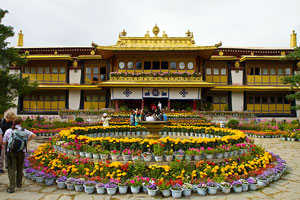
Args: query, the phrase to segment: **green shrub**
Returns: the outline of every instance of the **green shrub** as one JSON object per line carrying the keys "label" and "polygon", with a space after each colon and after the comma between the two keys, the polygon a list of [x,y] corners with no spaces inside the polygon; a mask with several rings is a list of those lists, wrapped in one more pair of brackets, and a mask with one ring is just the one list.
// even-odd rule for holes
{"label": "green shrub", "polygon": [[238,129],[237,128],[239,124],[239,121],[234,119],[232,119],[227,122],[226,127],[234,129]]}
{"label": "green shrub", "polygon": [[80,122],[78,123],[84,122],[84,119],[81,117],[76,117],[75,120],[75,122]]}
{"label": "green shrub", "polygon": [[186,110],[187,111],[191,112],[193,109],[191,107],[187,107]]}
{"label": "green shrub", "polygon": [[299,120],[294,120],[290,122],[292,123],[290,124],[297,125],[299,124]]}

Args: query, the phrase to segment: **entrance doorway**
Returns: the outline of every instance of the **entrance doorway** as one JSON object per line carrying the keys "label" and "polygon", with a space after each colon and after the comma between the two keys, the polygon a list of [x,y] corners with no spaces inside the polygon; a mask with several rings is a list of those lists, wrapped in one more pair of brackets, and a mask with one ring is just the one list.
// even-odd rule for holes
{"label": "entrance doorway", "polygon": [[154,103],[157,108],[158,100],[162,105],[162,109],[166,109],[168,105],[168,98],[144,98],[144,108],[147,108],[145,109],[150,110],[150,105]]}

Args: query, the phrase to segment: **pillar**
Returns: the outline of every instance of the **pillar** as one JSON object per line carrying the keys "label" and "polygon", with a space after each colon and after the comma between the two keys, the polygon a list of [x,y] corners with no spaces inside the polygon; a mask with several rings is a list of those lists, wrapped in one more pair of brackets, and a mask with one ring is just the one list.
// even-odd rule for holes
{"label": "pillar", "polygon": [[144,108],[144,99],[142,99],[141,106],[142,111]]}
{"label": "pillar", "polygon": [[196,100],[193,100],[193,111],[197,111],[197,104]]}
{"label": "pillar", "polygon": [[119,111],[118,105],[119,107],[118,103],[118,100],[115,100],[115,111]]}
{"label": "pillar", "polygon": [[171,109],[171,101],[172,100],[168,99],[168,107],[167,105],[169,112]]}

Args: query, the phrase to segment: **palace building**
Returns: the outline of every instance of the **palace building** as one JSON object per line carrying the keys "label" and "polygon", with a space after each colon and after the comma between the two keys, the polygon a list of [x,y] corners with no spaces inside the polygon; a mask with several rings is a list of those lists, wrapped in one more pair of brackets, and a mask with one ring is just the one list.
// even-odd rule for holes
{"label": "palace building", "polygon": [[19,32],[18,49],[28,62],[23,66],[11,66],[12,71],[39,83],[38,90],[29,95],[18,97],[18,108],[14,111],[22,115],[57,115],[60,110],[99,110],[107,108],[118,110],[125,106],[129,108],[143,108],[155,102],[160,101],[165,109],[183,109],[221,111],[254,112],[257,117],[297,117],[297,112],[290,108],[297,102],[288,100],[284,97],[291,93],[289,86],[282,84],[281,79],[285,76],[291,76],[299,71],[300,62],[291,60],[283,60],[284,56],[293,51],[296,46],[296,33],[291,33],[291,43],[289,48],[279,48],[223,47],[221,42],[210,46],[199,46],[195,44],[193,32],[187,31],[185,37],[170,37],[163,31],[161,35],[159,27],[155,25],[152,31],[153,35],[148,32],[142,37],[128,37],[124,29],[120,34],[116,44],[109,46],[101,46],[94,43],[88,47],[39,47],[35,48],[23,47],[23,33]]}

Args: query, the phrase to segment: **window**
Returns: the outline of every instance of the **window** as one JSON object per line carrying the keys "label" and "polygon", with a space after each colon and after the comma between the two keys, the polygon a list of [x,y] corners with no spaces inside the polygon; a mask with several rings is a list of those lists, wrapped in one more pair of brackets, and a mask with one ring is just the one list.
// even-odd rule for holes
{"label": "window", "polygon": [[291,73],[291,69],[290,68],[286,68],[285,73],[286,75],[290,75]]}
{"label": "window", "polygon": [[206,73],[207,75],[211,75],[211,68],[206,68]]}
{"label": "window", "polygon": [[282,104],[283,102],[283,97],[277,97],[277,104]]}
{"label": "window", "polygon": [[283,73],[283,72],[282,68],[278,68],[278,75],[282,75]]}
{"label": "window", "polygon": [[64,74],[65,72],[65,67],[60,67],[60,74]]}
{"label": "window", "polygon": [[144,70],[151,70],[151,61],[144,61]]}
{"label": "window", "polygon": [[58,68],[56,67],[52,67],[52,73],[57,74],[58,72]]}
{"label": "window", "polygon": [[125,63],[123,62],[119,62],[119,69],[122,69],[120,70],[125,69]]}
{"label": "window", "polygon": [[284,98],[284,104],[290,104],[289,100],[286,98]]}
{"label": "window", "polygon": [[161,64],[161,69],[168,69],[168,61],[162,61]]}
{"label": "window", "polygon": [[268,104],[268,97],[262,97],[262,104]]}
{"label": "window", "polygon": [[254,103],[253,98],[254,97],[249,97],[249,103],[252,104]]}
{"label": "window", "polygon": [[94,91],[85,91],[84,102],[84,109],[87,110],[100,110],[100,109],[105,107],[105,103],[106,97],[104,93],[100,92],[101,93]]}
{"label": "window", "polygon": [[184,62],[180,62],[179,65],[179,69],[183,70],[184,68],[185,70],[185,63]]}
{"label": "window", "polygon": [[42,67],[38,67],[38,72],[39,74],[43,74],[43,68]]}
{"label": "window", "polygon": [[194,68],[193,62],[188,62],[188,66],[187,64],[188,69],[193,70],[191,69],[195,69]]}
{"label": "window", "polygon": [[45,74],[49,74],[50,72],[50,68],[49,67],[45,67]]}
{"label": "window", "polygon": [[35,74],[35,67],[31,67],[31,71],[30,72],[31,74]]}
{"label": "window", "polygon": [[24,73],[27,73],[25,74],[29,73],[29,67],[27,65],[24,69]]}
{"label": "window", "polygon": [[226,75],[226,68],[221,68],[221,75]]}
{"label": "window", "polygon": [[158,70],[159,68],[160,70],[160,62],[158,61],[153,61],[153,65],[152,69]]}
{"label": "window", "polygon": [[133,62],[128,62],[127,67],[129,69],[133,69]]}
{"label": "window", "polygon": [[219,69],[218,68],[214,68],[214,75],[219,75]]}
{"label": "window", "polygon": [[218,104],[219,102],[219,96],[213,96],[213,103]]}
{"label": "window", "polygon": [[86,74],[91,74],[91,69],[92,68],[88,67],[86,69]]}
{"label": "window", "polygon": [[268,75],[268,68],[263,68],[263,75]]}
{"label": "window", "polygon": [[273,75],[275,75],[276,74],[275,69],[276,68],[271,68],[270,70],[270,74]]}
{"label": "window", "polygon": [[225,96],[221,96],[221,100],[220,98],[221,101],[220,102],[221,104],[225,104],[226,102],[226,97]]}
{"label": "window", "polygon": [[98,67],[94,67],[93,70],[93,74],[98,74],[99,72],[99,68]]}
{"label": "window", "polygon": [[171,62],[170,65],[171,70],[176,70],[177,69],[176,62]]}
{"label": "window", "polygon": [[255,75],[260,75],[260,68],[255,68]]}
{"label": "window", "polygon": [[260,104],[261,103],[260,98],[261,97],[255,97],[255,104]]}
{"label": "window", "polygon": [[275,97],[270,97],[270,102],[271,104],[275,104]]}
{"label": "window", "polygon": [[142,62],[136,62],[136,69],[142,69]]}
{"label": "window", "polygon": [[100,70],[100,74],[106,74],[106,67],[101,67]]}

